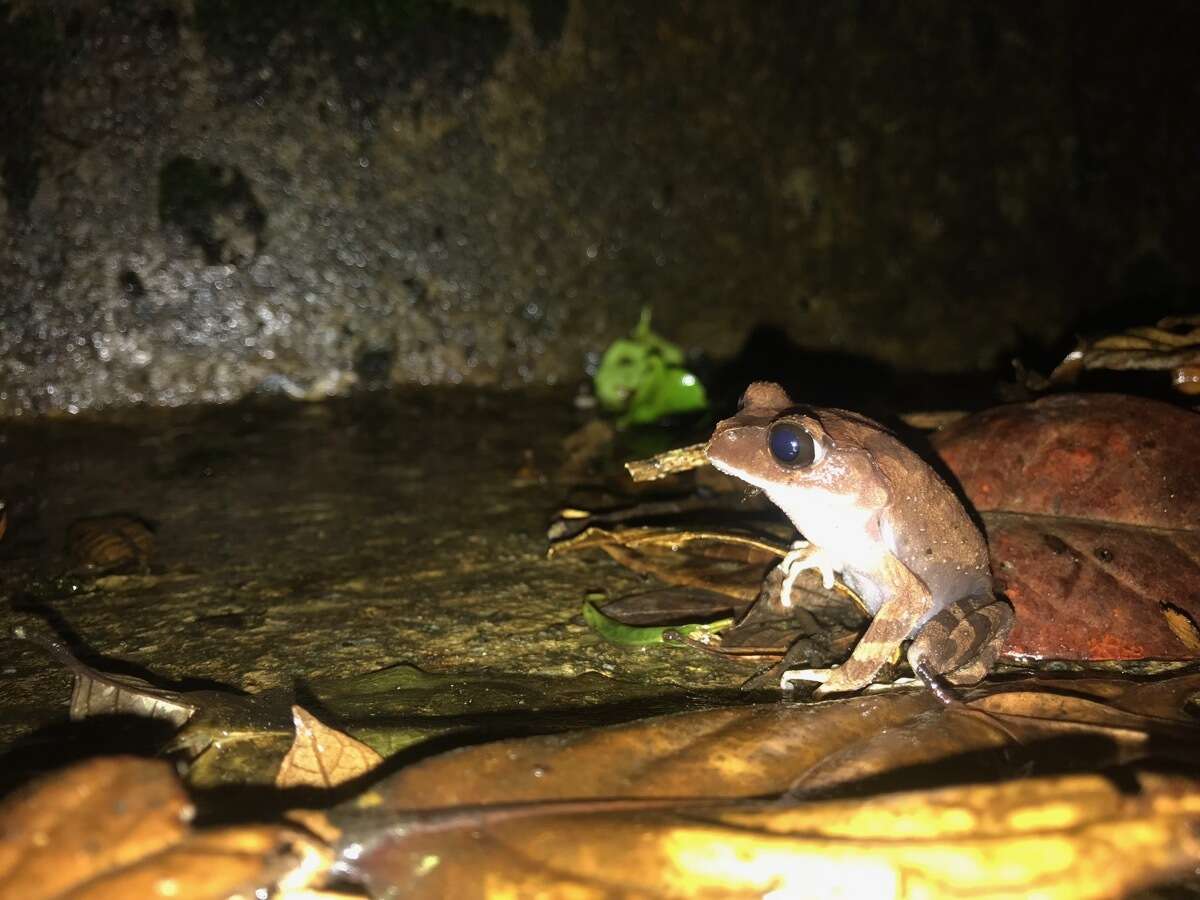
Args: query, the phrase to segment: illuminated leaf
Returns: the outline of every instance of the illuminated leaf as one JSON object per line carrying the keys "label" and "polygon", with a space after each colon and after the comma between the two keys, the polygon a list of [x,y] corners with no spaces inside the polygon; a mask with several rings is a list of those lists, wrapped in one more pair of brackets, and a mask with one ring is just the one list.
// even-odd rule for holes
{"label": "illuminated leaf", "polygon": [[381,756],[365,744],[325,725],[301,707],[293,705],[292,710],[295,729],[295,741],[281,764],[275,781],[276,787],[287,788],[305,786],[325,788],[336,786],[359,777],[377,767],[382,760]]}
{"label": "illuminated leaf", "polygon": [[34,783],[0,805],[0,898],[35,900],[69,897],[73,900],[119,900],[136,897],[174,897],[293,896],[324,881],[334,858],[325,842],[286,826],[262,825],[191,831],[188,826],[194,811],[169,763],[126,757],[105,757],[82,763]]}

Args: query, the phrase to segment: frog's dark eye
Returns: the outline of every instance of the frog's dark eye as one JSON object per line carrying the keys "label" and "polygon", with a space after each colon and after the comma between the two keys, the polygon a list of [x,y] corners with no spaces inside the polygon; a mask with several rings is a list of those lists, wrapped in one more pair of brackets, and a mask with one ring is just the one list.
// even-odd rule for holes
{"label": "frog's dark eye", "polygon": [[802,427],[787,423],[780,423],[773,426],[769,432],[768,441],[771,453],[780,462],[793,467],[803,467],[812,464],[816,456],[816,445],[811,435]]}

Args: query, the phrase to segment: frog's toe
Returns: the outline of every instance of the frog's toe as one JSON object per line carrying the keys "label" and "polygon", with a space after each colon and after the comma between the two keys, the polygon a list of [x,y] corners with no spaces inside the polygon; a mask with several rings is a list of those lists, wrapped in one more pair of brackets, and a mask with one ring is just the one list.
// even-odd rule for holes
{"label": "frog's toe", "polygon": [[786,608],[792,607],[793,603],[791,593],[799,573],[794,571],[786,573],[781,585],[779,599],[780,605]]}
{"label": "frog's toe", "polygon": [[824,697],[829,695],[855,692],[860,690],[871,683],[874,672],[869,675],[860,674],[856,676],[852,669],[855,668],[848,663],[838,668],[830,670],[828,677],[814,693],[813,697]]}
{"label": "frog's toe", "polygon": [[823,685],[835,670],[827,668],[823,669],[790,669],[782,673],[780,680],[781,690],[788,691],[794,690],[797,686],[814,684]]}
{"label": "frog's toe", "polygon": [[867,685],[846,677],[845,667],[836,668],[793,669],[783,672],[780,681],[781,690],[788,691],[794,690],[799,686],[816,684],[818,688],[810,695],[815,698],[855,692]]}

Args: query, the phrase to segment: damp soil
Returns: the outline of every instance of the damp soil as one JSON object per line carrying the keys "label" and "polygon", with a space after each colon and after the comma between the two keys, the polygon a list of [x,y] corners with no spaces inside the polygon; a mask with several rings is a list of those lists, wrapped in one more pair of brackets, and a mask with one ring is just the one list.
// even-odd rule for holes
{"label": "damp soil", "polygon": [[[75,652],[99,668],[139,673],[169,684],[216,686],[254,693],[314,679],[348,678],[404,663],[432,673],[517,673],[567,677],[591,672],[640,683],[728,693],[754,671],[745,664],[672,647],[630,650],[609,645],[584,625],[578,611],[586,594],[600,590],[613,597],[646,587],[640,579],[599,554],[546,559],[546,526],[577,483],[558,477],[564,438],[586,422],[564,390],[508,392],[439,388],[305,404],[274,400],[219,407],[132,411],[109,416],[9,421],[0,426],[0,485],[10,518],[0,549],[0,621],[5,631],[32,616],[50,624]],[[65,719],[72,680],[35,647],[5,640],[0,668],[0,754]],[[115,574],[85,571],[65,551],[66,530],[79,519],[120,513],[138,516],[154,529],[154,553],[147,568]]]}

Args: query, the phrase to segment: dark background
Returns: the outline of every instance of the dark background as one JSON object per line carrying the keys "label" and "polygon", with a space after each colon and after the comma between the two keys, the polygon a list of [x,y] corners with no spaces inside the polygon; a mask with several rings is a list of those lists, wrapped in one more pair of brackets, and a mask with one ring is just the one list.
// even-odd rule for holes
{"label": "dark background", "polygon": [[519,0],[8,2],[0,7],[0,414],[233,399],[262,388],[310,398],[402,383],[501,385],[575,383],[648,304],[661,332],[720,361],[740,353],[746,375],[777,368],[793,356],[837,361],[810,377],[875,379],[1003,373],[1014,355],[1043,367],[1072,345],[1076,331],[1138,323],[1195,306],[1200,189],[1200,6],[1192,2],[884,2]]}

